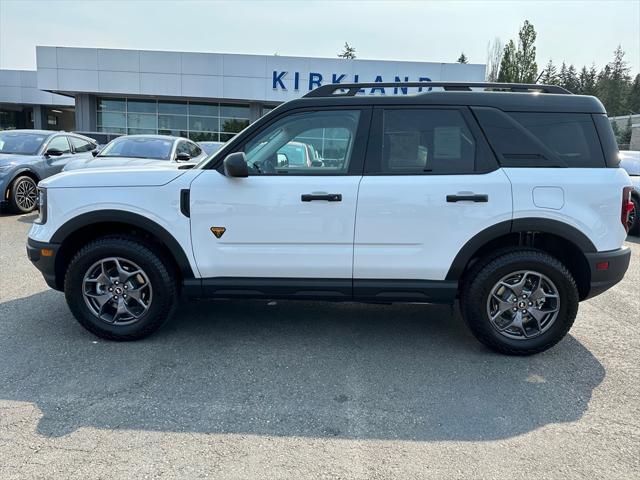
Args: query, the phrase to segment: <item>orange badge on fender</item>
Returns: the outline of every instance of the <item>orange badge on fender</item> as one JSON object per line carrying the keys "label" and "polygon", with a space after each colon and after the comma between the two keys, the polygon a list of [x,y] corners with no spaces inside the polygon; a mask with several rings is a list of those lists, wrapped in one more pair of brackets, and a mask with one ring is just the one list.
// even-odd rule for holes
{"label": "orange badge on fender", "polygon": [[225,227],[211,227],[210,229],[213,234],[214,234],[217,239],[221,238],[224,233],[225,233],[226,229]]}

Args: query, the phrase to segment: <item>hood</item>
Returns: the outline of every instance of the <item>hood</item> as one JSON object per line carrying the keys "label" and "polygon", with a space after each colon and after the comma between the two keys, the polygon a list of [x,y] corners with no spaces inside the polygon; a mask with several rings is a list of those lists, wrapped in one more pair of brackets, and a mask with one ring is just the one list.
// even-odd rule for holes
{"label": "hood", "polygon": [[102,168],[82,168],[75,170],[63,172],[41,181],[38,185],[48,188],[75,188],[114,187],[157,186],[165,185],[188,171],[178,169],[174,167],[164,167],[147,166],[145,167],[124,167]]}
{"label": "hood", "polygon": [[640,152],[632,151],[625,151],[620,153],[620,159],[621,157],[620,166],[621,168],[625,169],[630,176],[636,176],[640,175]]}
{"label": "hood", "polygon": [[175,164],[166,160],[147,159],[141,158],[119,157],[101,157],[93,157],[81,159],[76,159],[71,161],[64,167],[63,171],[67,171],[85,168],[100,168],[123,167],[161,166],[160,167],[174,166]]}

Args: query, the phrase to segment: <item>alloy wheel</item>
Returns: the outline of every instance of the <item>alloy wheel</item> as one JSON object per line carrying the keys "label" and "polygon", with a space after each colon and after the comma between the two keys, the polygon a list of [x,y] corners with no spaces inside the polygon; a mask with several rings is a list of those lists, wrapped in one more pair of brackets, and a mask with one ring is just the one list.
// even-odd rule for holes
{"label": "alloy wheel", "polygon": [[148,310],[152,301],[152,286],[146,273],[135,262],[119,257],[108,257],[95,262],[85,273],[83,283],[83,296],[86,304],[95,316],[107,323],[113,325],[129,325],[138,321]]}
{"label": "alloy wheel", "polygon": [[34,209],[37,203],[37,187],[35,182],[29,178],[24,178],[15,185],[15,191],[14,195],[16,204],[24,211],[30,211]]}
{"label": "alloy wheel", "polygon": [[538,272],[530,270],[523,270],[514,272],[504,276],[492,287],[487,302],[486,308],[491,325],[502,335],[508,338],[519,340],[524,340],[534,338],[542,334],[550,328],[558,317],[560,306],[560,297],[556,286],[553,281],[546,276]]}

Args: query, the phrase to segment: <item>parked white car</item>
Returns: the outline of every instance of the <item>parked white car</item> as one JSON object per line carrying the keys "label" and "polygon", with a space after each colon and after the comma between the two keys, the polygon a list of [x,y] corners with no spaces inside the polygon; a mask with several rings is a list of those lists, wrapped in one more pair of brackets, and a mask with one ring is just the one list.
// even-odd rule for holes
{"label": "parked white car", "polygon": [[[452,303],[458,298],[465,321],[478,340],[494,350],[508,354],[526,355],[544,351],[559,342],[572,327],[581,301],[604,292],[623,278],[631,259],[630,249],[624,246],[632,183],[619,164],[617,144],[603,105],[595,97],[574,95],[554,85],[432,83],[446,90],[403,96],[355,96],[362,87],[424,87],[424,83],[326,85],[283,105],[239,133],[215,155],[191,169],[126,169],[82,170],[50,178],[40,183],[40,216],[29,232],[27,254],[52,288],[63,290],[71,312],[86,329],[106,339],[131,340],[145,337],[160,328],[176,308],[179,291],[196,298],[276,298],[374,302]],[[302,142],[334,161],[305,161],[294,165],[284,152]]]}
{"label": "parked white car", "polygon": [[86,168],[131,167],[163,167],[180,164],[195,164],[208,156],[203,149],[194,142],[186,138],[161,135],[129,135],[118,137],[110,142],[93,157],[71,161],[64,166],[63,171],[68,171]]}

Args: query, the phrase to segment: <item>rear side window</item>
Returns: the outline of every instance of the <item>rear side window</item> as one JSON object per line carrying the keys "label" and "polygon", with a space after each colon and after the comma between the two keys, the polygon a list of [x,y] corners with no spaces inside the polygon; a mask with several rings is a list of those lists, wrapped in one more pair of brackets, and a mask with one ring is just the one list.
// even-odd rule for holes
{"label": "rear side window", "polygon": [[578,167],[583,168],[604,167],[605,163],[598,135],[591,115],[579,113],[529,112],[504,112],[495,108],[479,107],[471,107],[502,165],[512,167]]}
{"label": "rear side window", "polygon": [[473,173],[475,168],[476,143],[460,112],[454,109],[390,109],[384,111],[381,173],[396,174],[438,174]]}
{"label": "rear side window", "polygon": [[602,151],[596,130],[590,114],[514,112],[509,114],[523,126],[570,167],[604,167],[604,160]]}
{"label": "rear side window", "polygon": [[96,145],[82,139],[75,137],[68,137],[72,144],[76,153],[89,152],[96,148]]}

